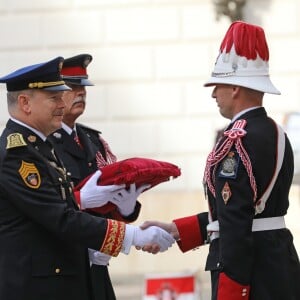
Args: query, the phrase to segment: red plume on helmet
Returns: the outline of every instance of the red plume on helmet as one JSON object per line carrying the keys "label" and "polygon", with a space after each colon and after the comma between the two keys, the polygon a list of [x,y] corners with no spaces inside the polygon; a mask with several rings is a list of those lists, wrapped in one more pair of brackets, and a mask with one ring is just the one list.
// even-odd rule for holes
{"label": "red plume on helmet", "polygon": [[262,28],[254,25],[250,26],[244,22],[238,21],[230,26],[221,44],[220,48],[220,52],[224,52],[229,53],[233,46],[234,46],[237,55],[245,57],[250,60],[250,59],[255,60],[258,54],[262,60],[267,61],[269,60],[269,51],[264,32]]}
{"label": "red plume on helmet", "polygon": [[280,94],[271,81],[269,77],[269,50],[263,28],[259,26],[239,21],[235,21],[229,28],[220,46],[220,50],[211,77],[203,86],[210,86],[218,84],[230,84],[245,87],[267,93],[276,94]]}

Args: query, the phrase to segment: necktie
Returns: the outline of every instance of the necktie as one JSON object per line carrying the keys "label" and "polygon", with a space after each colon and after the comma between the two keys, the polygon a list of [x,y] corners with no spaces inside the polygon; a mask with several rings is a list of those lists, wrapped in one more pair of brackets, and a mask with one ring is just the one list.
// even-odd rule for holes
{"label": "necktie", "polygon": [[72,136],[74,140],[81,149],[83,148],[81,144],[78,136],[76,132],[74,131],[76,130],[73,130],[71,136]]}
{"label": "necktie", "polygon": [[[45,144],[47,148],[47,149],[48,154],[50,150],[50,157],[51,157],[53,161],[58,162],[58,160],[54,151],[53,144],[47,139],[45,142]],[[45,147],[42,148],[45,149]]]}

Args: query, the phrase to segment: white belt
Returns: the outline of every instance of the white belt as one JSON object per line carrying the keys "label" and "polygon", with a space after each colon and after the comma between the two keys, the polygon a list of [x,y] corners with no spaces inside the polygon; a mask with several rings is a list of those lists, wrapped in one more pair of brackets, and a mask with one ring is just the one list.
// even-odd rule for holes
{"label": "white belt", "polygon": [[[261,218],[257,219],[253,219],[252,230],[252,232],[260,231],[273,230],[281,229],[286,228],[285,221],[283,216],[278,216],[280,217]],[[212,222],[207,225],[207,231],[211,242],[214,239],[219,238],[220,234],[219,233],[219,224],[218,220]]]}

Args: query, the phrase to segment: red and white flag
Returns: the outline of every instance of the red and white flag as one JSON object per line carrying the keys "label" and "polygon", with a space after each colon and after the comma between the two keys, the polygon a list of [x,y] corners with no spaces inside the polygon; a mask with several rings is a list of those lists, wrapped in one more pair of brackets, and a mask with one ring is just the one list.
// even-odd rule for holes
{"label": "red and white flag", "polygon": [[145,291],[144,295],[143,300],[194,300],[199,299],[199,294],[197,293],[196,280],[195,275],[190,273],[178,273],[174,274],[165,274],[147,275],[145,279]]}

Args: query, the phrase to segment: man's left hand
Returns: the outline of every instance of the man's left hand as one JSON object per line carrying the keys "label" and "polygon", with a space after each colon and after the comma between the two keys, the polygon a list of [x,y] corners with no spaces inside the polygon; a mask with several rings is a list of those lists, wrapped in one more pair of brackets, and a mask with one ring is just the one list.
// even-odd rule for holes
{"label": "man's left hand", "polygon": [[141,193],[150,187],[150,185],[143,185],[136,189],[136,185],[134,183],[130,185],[129,189],[125,189],[125,188],[115,193],[112,200],[109,200],[116,205],[117,205],[120,212],[123,216],[127,216],[133,213],[136,203],[137,199]]}

